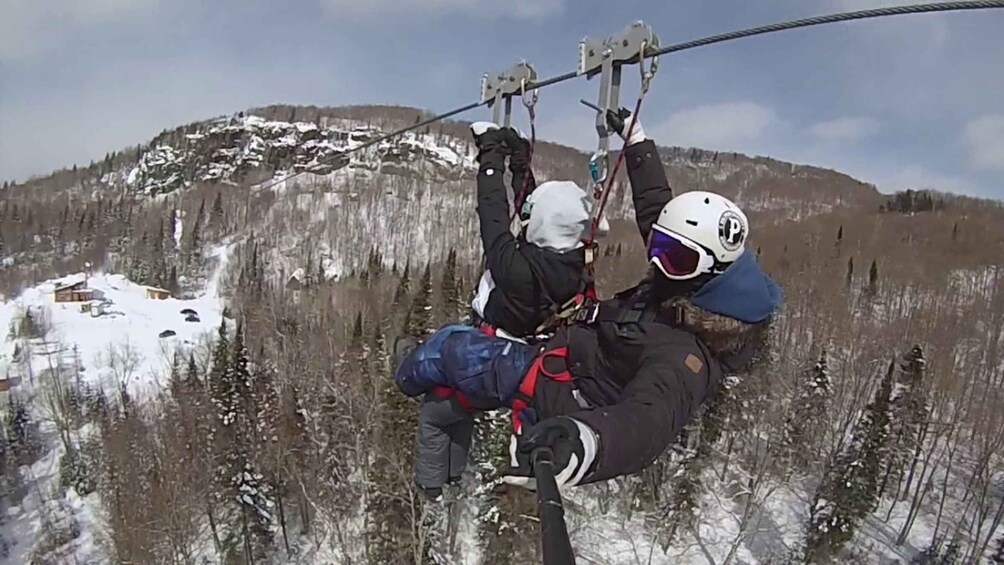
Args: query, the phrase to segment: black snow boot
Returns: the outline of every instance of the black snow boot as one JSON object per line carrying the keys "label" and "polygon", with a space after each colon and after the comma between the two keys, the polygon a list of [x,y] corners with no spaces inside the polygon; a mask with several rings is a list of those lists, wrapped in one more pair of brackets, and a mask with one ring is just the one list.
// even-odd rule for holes
{"label": "black snow boot", "polygon": [[425,487],[415,482],[416,490],[427,500],[436,503],[443,501],[443,489],[440,487]]}

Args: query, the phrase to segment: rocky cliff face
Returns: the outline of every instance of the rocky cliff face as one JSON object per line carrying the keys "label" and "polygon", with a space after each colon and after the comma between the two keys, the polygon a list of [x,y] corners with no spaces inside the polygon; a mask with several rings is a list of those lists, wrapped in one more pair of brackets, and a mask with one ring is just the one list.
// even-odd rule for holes
{"label": "rocky cliff face", "polygon": [[[119,197],[125,193],[142,201],[183,203],[193,192],[212,187],[222,192],[240,220],[239,232],[263,239],[278,277],[308,266],[333,278],[362,266],[371,250],[379,250],[387,264],[438,260],[455,247],[462,258],[475,262],[481,254],[477,239],[473,178],[477,166],[466,125],[450,122],[357,150],[360,146],[421,116],[418,110],[395,108],[306,109],[298,107],[272,107],[230,117],[191,124],[163,133],[148,144],[113,155],[94,167],[96,175],[63,172],[27,183],[25,187],[70,192],[83,199]],[[676,192],[700,189],[720,192],[744,205],[755,225],[775,224],[839,210],[875,210],[883,199],[874,188],[837,172],[764,158],[680,148],[662,149],[669,179]],[[570,179],[587,185],[587,153],[542,141],[537,144],[534,167],[540,179]],[[609,215],[613,220],[633,218],[629,189],[622,172],[610,202]]]}

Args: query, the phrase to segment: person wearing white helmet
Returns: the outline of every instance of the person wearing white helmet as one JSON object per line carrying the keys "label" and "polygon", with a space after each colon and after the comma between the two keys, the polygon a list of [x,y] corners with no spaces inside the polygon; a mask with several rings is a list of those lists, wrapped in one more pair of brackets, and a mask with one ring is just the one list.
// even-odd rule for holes
{"label": "person wearing white helmet", "polygon": [[513,419],[512,467],[502,479],[517,486],[535,487],[529,456],[536,447],[550,447],[558,485],[575,486],[637,472],[653,462],[676,438],[699,406],[715,394],[725,374],[742,371],[749,365],[766,336],[766,327],[781,301],[780,289],[758,266],[755,255],[746,248],[750,230],[747,216],[730,200],[711,192],[687,192],[674,198],[656,147],[626,110],[607,115],[609,126],[625,139],[625,157],[639,231],[646,244],[649,274],[640,284],[580,310],[569,326],[560,329],[544,345],[535,347],[490,337],[477,338],[461,329],[445,328],[399,361],[394,379],[405,394],[416,395],[431,383],[452,386],[485,407],[511,407]]}
{"label": "person wearing white helmet", "polygon": [[640,233],[647,246],[650,273],[642,283],[580,313],[576,323],[554,337],[520,384],[526,401],[517,403],[516,432],[511,446],[512,466],[504,481],[534,488],[529,454],[543,445],[552,449],[559,485],[586,484],[640,471],[656,459],[677,436],[700,405],[716,393],[725,374],[746,370],[766,338],[766,327],[781,301],[780,288],[759,268],[754,254],[745,247],[750,231],[748,218],[736,204],[721,195],[703,191],[685,192],[674,199],[654,142],[647,139],[640,123],[631,124],[632,116],[625,109],[606,115],[610,127],[626,139],[624,150]]}
{"label": "person wearing white helmet", "polygon": [[[553,328],[560,321],[557,313],[577,296],[591,290],[587,276],[585,243],[591,228],[592,200],[586,191],[571,181],[547,181],[538,186],[529,165],[530,144],[515,129],[479,121],[470,126],[478,149],[477,208],[486,267],[472,305],[474,325],[450,325],[428,339],[419,354],[443,356],[441,335],[453,335],[449,344],[463,344],[464,355],[469,355],[470,363],[460,364],[469,369],[503,348],[491,346],[480,348],[477,343],[495,335],[522,344]],[[406,389],[415,395],[424,394],[420,408],[416,458],[415,483],[423,494],[438,500],[444,484],[458,480],[465,467],[470,445],[474,411],[484,400],[470,399],[450,383],[424,382],[424,386],[412,381]],[[517,215],[511,213],[503,177],[508,158]],[[414,348],[405,338],[395,348]],[[597,235],[602,235],[608,227],[604,219]],[[461,342],[462,333],[471,338]]]}

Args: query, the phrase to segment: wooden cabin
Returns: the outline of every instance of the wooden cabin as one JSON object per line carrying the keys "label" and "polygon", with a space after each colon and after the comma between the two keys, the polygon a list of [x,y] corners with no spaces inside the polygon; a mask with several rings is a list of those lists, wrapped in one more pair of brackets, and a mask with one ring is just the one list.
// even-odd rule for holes
{"label": "wooden cabin", "polygon": [[148,299],[161,300],[165,300],[171,297],[170,291],[161,288],[153,287],[146,287],[146,296]]}
{"label": "wooden cabin", "polygon": [[77,282],[59,286],[54,290],[54,299],[56,303],[79,302],[87,302],[93,299],[93,290],[87,288],[87,280]]}

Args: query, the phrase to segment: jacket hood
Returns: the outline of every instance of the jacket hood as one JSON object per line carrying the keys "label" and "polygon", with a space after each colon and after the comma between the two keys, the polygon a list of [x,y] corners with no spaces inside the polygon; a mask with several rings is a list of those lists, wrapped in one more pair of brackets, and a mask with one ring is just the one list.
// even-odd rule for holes
{"label": "jacket hood", "polygon": [[[549,181],[541,184],[528,196],[527,200],[532,206],[526,232],[526,241],[542,248],[561,253],[575,249],[582,246],[589,233],[593,202],[587,192],[572,181]],[[597,236],[603,236],[609,229],[609,224],[604,216],[601,220]]]}
{"label": "jacket hood", "polygon": [[747,323],[756,324],[768,319],[780,306],[782,295],[780,287],[766,274],[761,270],[754,254],[747,249],[739,258],[722,273],[705,284],[690,297],[689,301],[694,305],[708,312],[725,316]]}

